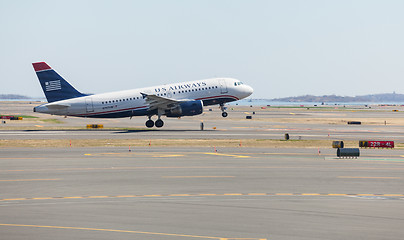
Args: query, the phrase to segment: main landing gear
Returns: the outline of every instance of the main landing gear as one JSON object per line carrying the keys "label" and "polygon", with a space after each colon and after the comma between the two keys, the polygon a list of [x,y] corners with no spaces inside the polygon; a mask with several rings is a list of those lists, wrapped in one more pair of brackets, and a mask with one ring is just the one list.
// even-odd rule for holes
{"label": "main landing gear", "polygon": [[152,128],[153,126],[157,126],[155,127],[159,128],[163,127],[164,123],[164,121],[159,118],[154,122],[155,121],[151,120],[151,116],[149,116],[149,120],[147,120],[145,124],[147,126],[145,127]]}
{"label": "main landing gear", "polygon": [[223,103],[221,103],[220,106],[220,108],[222,112],[222,117],[227,117],[228,115],[228,113],[224,110],[227,108],[225,108]]}

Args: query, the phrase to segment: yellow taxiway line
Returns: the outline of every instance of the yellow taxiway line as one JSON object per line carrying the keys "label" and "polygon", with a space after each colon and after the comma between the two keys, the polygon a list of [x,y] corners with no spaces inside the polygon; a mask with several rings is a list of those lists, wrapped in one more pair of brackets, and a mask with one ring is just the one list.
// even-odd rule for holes
{"label": "yellow taxiway line", "polygon": [[0,202],[13,201],[43,200],[50,200],[73,199],[101,199],[124,198],[135,198],[166,197],[185,197],[218,196],[227,196],[225,197],[234,196],[245,196],[249,197],[254,196],[307,196],[305,197],[312,196],[326,197],[329,196],[353,196],[386,197],[404,197],[404,194],[394,193],[377,194],[371,193],[216,193],[218,194],[212,193],[190,194],[183,193],[179,194],[158,194],[136,195],[122,195],[108,196],[104,195],[100,196],[77,196],[55,197],[46,197],[24,198],[6,198],[0,199]]}
{"label": "yellow taxiway line", "polygon": [[222,156],[226,156],[238,158],[249,158],[252,156],[240,155],[229,154],[213,153],[205,153],[203,154],[211,155]]}
{"label": "yellow taxiway line", "polygon": [[[164,233],[152,232],[140,231],[130,230],[108,229],[99,228],[77,227],[58,226],[38,225],[16,224],[14,224],[0,223],[0,226],[19,227],[41,228],[56,229],[80,230],[95,231],[111,232],[122,233],[132,233],[136,234],[155,235],[165,236],[184,237],[190,238],[209,239],[225,240],[234,239],[234,238],[213,237],[209,236],[190,235],[186,234]],[[251,238],[247,238],[250,240],[265,240],[267,239]]]}

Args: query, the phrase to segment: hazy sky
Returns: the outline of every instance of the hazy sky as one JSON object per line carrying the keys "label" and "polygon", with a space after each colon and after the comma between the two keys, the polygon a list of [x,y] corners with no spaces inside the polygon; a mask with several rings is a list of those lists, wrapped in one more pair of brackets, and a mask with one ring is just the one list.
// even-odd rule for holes
{"label": "hazy sky", "polygon": [[0,93],[13,93],[39,97],[44,95],[30,63],[44,60],[81,92],[97,93],[214,77],[234,77],[252,86],[255,91],[251,98],[271,98],[312,94],[317,95],[332,94],[353,96],[366,94],[391,92],[404,93],[404,1],[336,0],[266,1],[208,0],[156,1],[150,0],[134,1],[52,1],[18,1],[0,0]]}

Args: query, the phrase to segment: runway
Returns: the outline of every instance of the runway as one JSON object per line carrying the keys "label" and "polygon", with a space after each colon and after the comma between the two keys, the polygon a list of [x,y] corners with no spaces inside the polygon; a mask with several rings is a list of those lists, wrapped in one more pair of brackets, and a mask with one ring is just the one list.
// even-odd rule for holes
{"label": "runway", "polygon": [[[286,132],[292,139],[311,140],[369,140],[374,139],[404,142],[404,106],[398,106],[384,107],[376,106],[370,109],[356,106],[349,108],[340,107],[336,109],[324,108],[266,108],[242,106],[232,106],[228,108],[229,116],[225,118],[220,117],[220,110],[216,108],[208,109],[201,115],[181,118],[164,118],[165,124],[163,128],[157,128],[147,129],[144,124],[146,117],[140,117],[117,119],[94,119],[44,115],[32,112],[32,107],[38,104],[25,103],[15,104],[0,104],[0,113],[29,115],[39,118],[27,118],[22,121],[9,121],[5,124],[0,125],[0,133],[1,139],[9,140],[18,139],[114,139],[213,139],[283,139]],[[84,129],[87,124],[103,124],[105,129],[89,130]],[[348,125],[347,121],[361,121],[362,125]],[[204,123],[204,131],[200,130],[200,123]],[[250,115],[252,119],[245,118]]]}
{"label": "runway", "polygon": [[[1,113],[31,115],[39,118],[27,118],[22,121],[8,121],[0,126],[0,145],[6,141],[9,147],[0,147],[0,234],[3,239],[213,239],[221,240],[312,239],[402,239],[404,219],[404,152],[402,148],[404,133],[404,108],[400,106],[340,109],[282,108],[267,109],[240,106],[229,107],[229,118],[221,118],[219,109],[206,110],[201,116],[177,119],[166,119],[164,128],[148,130],[144,126],[145,118],[95,120],[42,115],[31,112],[33,103],[0,104]],[[338,159],[328,140],[343,140],[355,145],[358,140],[395,140],[396,149],[362,149],[359,159]],[[196,143],[200,140],[232,140],[231,147],[189,146],[183,139]],[[146,146],[145,141],[171,139],[182,143],[167,147],[155,145]],[[304,148],[293,146],[305,141],[298,140],[326,140],[322,148],[312,145]],[[290,135],[289,147],[267,144],[264,140],[283,140],[285,132]],[[128,143],[134,139],[132,148],[103,145],[106,140]],[[83,129],[86,124],[103,124],[106,129],[90,130]],[[32,140],[37,147],[22,148],[12,142],[21,144]],[[59,147],[46,148],[41,141],[52,140]],[[347,125],[347,121],[361,121],[362,125]],[[97,140],[103,143],[95,147],[86,146]],[[254,146],[255,139],[265,144]],[[249,140],[253,140],[248,147],[243,144]],[[204,122],[204,131],[200,130],[200,123]],[[84,145],[76,147],[76,142]]]}
{"label": "runway", "polygon": [[1,194],[0,203],[0,231],[5,239],[67,239],[78,239],[191,239],[357,239],[364,236],[368,239],[402,239],[404,200],[403,184],[404,168],[404,151],[364,149],[360,159],[337,159],[334,149],[317,154],[313,149],[278,149],[224,148],[214,152],[209,148],[135,148],[130,152],[125,148],[9,149],[2,149],[0,177]]}
{"label": "runway", "polygon": [[404,130],[397,129],[393,129],[385,131],[378,129],[360,128],[354,127],[349,129],[345,128],[341,129],[294,129],[290,128],[286,129],[254,129],[254,128],[239,130],[241,129],[203,130],[205,131],[187,129],[179,130],[160,129],[158,130],[70,130],[0,130],[0,134],[2,138],[7,140],[18,139],[63,139],[65,138],[74,139],[146,139],[213,139],[284,139],[284,134],[288,133],[292,139],[299,140],[321,140],[325,139],[330,140],[370,140],[374,139],[383,140],[392,140],[404,142]]}

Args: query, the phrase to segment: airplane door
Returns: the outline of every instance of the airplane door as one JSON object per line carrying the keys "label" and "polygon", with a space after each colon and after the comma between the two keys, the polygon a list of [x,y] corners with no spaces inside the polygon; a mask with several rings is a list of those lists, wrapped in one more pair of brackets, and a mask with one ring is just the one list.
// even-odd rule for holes
{"label": "airplane door", "polygon": [[222,80],[219,80],[219,82],[221,90],[221,94],[228,93],[228,91],[226,83],[224,79],[220,79]]}
{"label": "airplane door", "polygon": [[87,97],[89,98],[85,98],[86,107],[86,111],[89,112],[94,112],[93,102],[91,97]]}

